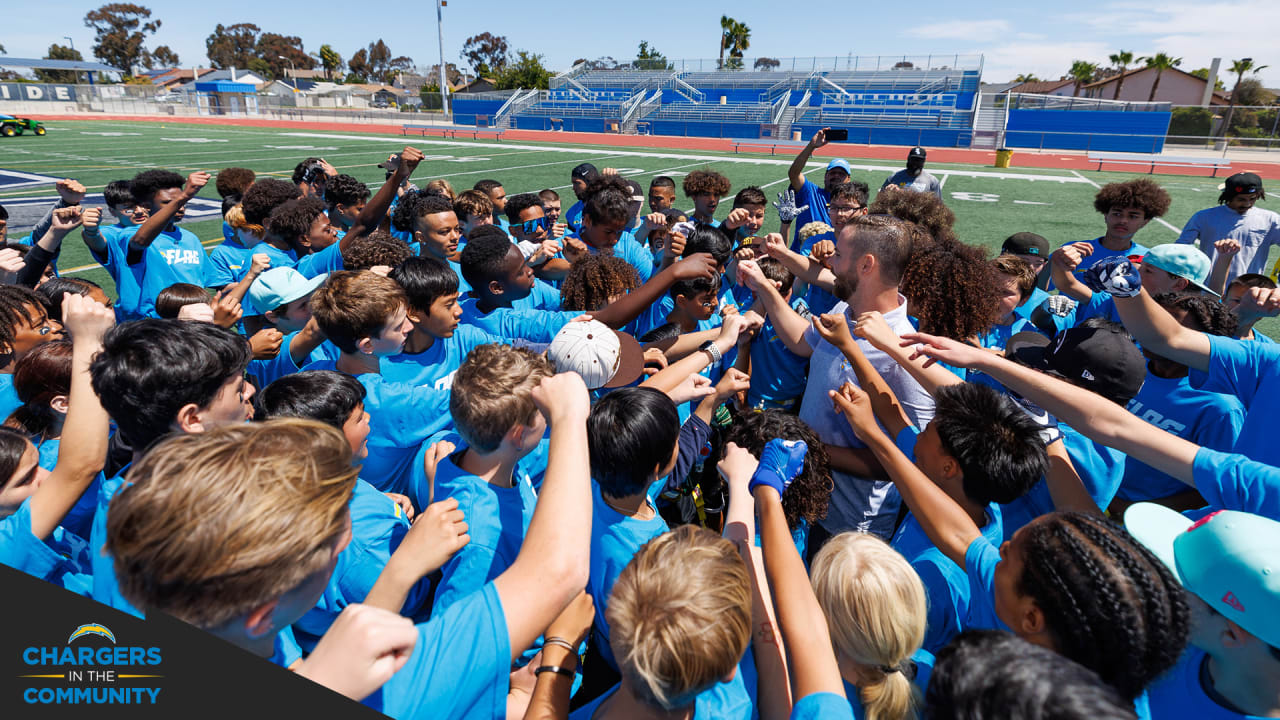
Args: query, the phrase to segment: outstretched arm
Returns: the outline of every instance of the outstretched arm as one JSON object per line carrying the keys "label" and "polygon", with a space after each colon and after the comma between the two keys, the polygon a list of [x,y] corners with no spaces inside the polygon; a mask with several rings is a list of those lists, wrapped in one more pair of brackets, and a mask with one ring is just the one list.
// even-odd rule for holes
{"label": "outstretched arm", "polygon": [[815,133],[809,142],[797,155],[788,169],[788,176],[792,190],[799,192],[805,184],[804,171],[807,163],[815,150],[826,145],[825,133],[830,128],[824,128]]}
{"label": "outstretched arm", "polygon": [[412,147],[405,147],[399,155],[393,174],[388,178],[362,210],[345,236],[339,242],[340,253],[345,251],[354,240],[377,229],[386,216],[392,202],[396,198],[398,189],[412,174],[423,158],[422,152]]}
{"label": "outstretched arm", "polygon": [[1063,294],[1081,303],[1086,303],[1092,298],[1093,292],[1090,288],[1086,286],[1074,275],[1074,271],[1085,258],[1092,254],[1093,250],[1092,246],[1084,242],[1079,242],[1065,245],[1052,253],[1050,259],[1051,276],[1054,284]]}
{"label": "outstretched arm", "polygon": [[754,261],[744,261],[739,264],[740,281],[748,287],[772,321],[775,332],[791,352],[802,357],[811,357],[813,350],[805,339],[805,334],[809,327],[809,323],[791,308],[771,281],[766,277]]}
{"label": "outstretched arm", "polygon": [[149,217],[130,238],[128,246],[129,250],[127,260],[131,265],[141,261],[141,251],[145,250],[170,224],[173,218],[190,200],[194,199],[211,178],[211,174],[201,171],[189,174],[182,192],[177,198],[163,206]]}
{"label": "outstretched arm", "polygon": [[699,253],[684,259],[660,271],[638,288],[624,295],[601,310],[590,313],[592,318],[616,329],[621,328],[637,317],[662,296],[677,280],[715,276],[715,261],[709,253]]}
{"label": "outstretched arm", "polygon": [[852,366],[860,386],[868,393],[875,415],[885,427],[891,437],[896,437],[902,430],[913,426],[892,389],[861,351],[849,330],[846,318],[842,315],[822,315],[813,317],[813,326],[826,340],[839,349]]}

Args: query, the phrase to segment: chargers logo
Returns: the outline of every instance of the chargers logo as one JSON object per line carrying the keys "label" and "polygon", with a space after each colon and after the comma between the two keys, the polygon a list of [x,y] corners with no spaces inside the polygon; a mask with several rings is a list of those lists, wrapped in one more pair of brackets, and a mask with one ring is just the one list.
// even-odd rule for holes
{"label": "chargers logo", "polygon": [[67,641],[68,645],[77,639],[86,635],[98,635],[109,639],[114,645],[116,641],[113,633],[103,625],[94,623],[79,626],[71,635]]}

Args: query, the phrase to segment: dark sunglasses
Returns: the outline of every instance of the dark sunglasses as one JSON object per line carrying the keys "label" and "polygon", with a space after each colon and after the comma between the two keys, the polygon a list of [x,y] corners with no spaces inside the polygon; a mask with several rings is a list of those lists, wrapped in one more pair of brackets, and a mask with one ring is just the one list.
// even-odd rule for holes
{"label": "dark sunglasses", "polygon": [[550,230],[550,223],[548,218],[544,217],[519,223],[520,230],[525,234],[535,234],[539,229]]}

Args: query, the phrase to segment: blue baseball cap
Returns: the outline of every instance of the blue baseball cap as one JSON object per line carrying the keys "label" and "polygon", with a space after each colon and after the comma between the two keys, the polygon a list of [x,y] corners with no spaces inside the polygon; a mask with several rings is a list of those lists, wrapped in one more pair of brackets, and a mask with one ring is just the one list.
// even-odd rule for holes
{"label": "blue baseball cap", "polygon": [[846,174],[851,175],[851,168],[849,164],[846,160],[839,158],[830,161],[827,166],[826,170],[829,171],[833,169],[838,169],[843,170]]}
{"label": "blue baseball cap", "polygon": [[293,268],[288,267],[268,268],[251,285],[248,292],[249,301],[260,314],[275,310],[281,306],[307,296],[325,282],[328,273],[309,279]]}
{"label": "blue baseball cap", "polygon": [[1128,508],[1124,517],[1126,529],[1172,569],[1184,587],[1251,634],[1271,646],[1280,646],[1280,587],[1280,522],[1254,514],[1227,510],[1215,512],[1196,522],[1166,507],[1152,503],[1137,503]]}
{"label": "blue baseball cap", "polygon": [[1206,286],[1213,262],[1200,250],[1189,244],[1168,243],[1151,248],[1142,258],[1142,262],[1167,272],[1172,275],[1186,279],[1198,289],[1216,297],[1220,295]]}

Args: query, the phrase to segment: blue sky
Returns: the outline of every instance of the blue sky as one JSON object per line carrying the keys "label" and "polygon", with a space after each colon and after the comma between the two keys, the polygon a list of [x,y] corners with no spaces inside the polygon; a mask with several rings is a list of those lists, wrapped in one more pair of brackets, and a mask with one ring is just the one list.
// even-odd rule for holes
{"label": "blue sky", "polygon": [[[801,12],[787,12],[795,3],[743,0],[730,4],[654,2],[564,3],[451,0],[445,12],[445,59],[460,64],[459,51],[466,37],[487,31],[508,37],[512,47],[542,53],[549,68],[562,69],[577,57],[634,59],[637,43],[645,39],[669,58],[707,58],[716,56],[720,15],[726,11],[752,28],[750,56],[984,54],[986,82],[1011,80],[1022,71],[1053,79],[1066,72],[1074,58],[1106,64],[1108,55],[1122,48],[1141,55],[1164,51],[1183,58],[1182,69],[1206,68],[1214,56],[1230,60],[1248,56],[1271,67],[1260,75],[1266,86],[1280,88],[1280,2],[1228,3],[1215,1],[1154,3],[1081,1],[1059,6],[999,1],[977,4],[934,2],[807,3]],[[163,25],[147,46],[169,45],[179,53],[185,66],[205,63],[204,40],[218,23],[252,22],[269,31],[300,36],[308,53],[330,43],[345,57],[381,36],[394,53],[410,55],[421,67],[435,64],[438,53],[433,1],[361,3],[226,0],[209,2],[135,0],[150,8]],[[0,42],[12,56],[39,57],[67,34],[88,58],[93,33],[82,24],[84,14],[102,3],[51,0],[6,14]],[[62,28],[50,20],[67,18]]]}

